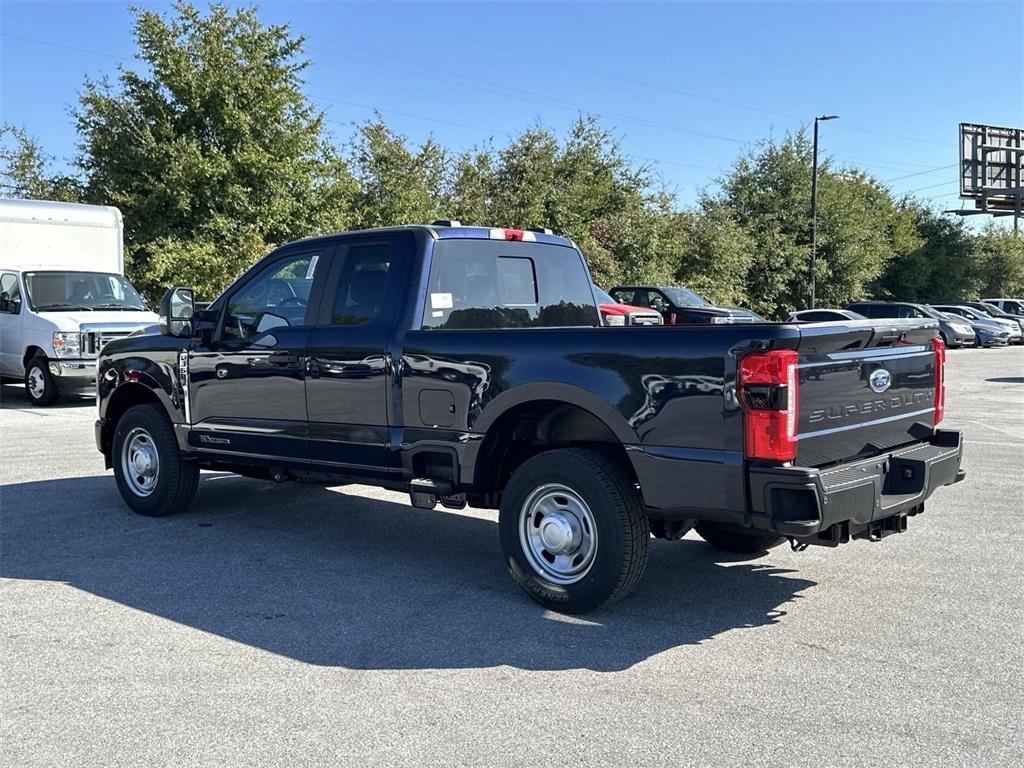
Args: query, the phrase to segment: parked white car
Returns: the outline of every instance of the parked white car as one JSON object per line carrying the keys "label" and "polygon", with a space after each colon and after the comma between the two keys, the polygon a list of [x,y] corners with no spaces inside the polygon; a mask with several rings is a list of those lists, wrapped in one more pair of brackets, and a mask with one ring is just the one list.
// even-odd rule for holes
{"label": "parked white car", "polygon": [[1013,315],[1024,316],[1024,299],[1018,298],[985,298],[980,301],[994,306],[1003,311]]}
{"label": "parked white car", "polygon": [[71,204],[46,201],[0,200],[0,377],[25,382],[28,399],[37,406],[52,405],[63,394],[90,390],[94,387],[97,355],[107,342],[159,322],[124,275],[123,226],[120,211],[113,207]]}

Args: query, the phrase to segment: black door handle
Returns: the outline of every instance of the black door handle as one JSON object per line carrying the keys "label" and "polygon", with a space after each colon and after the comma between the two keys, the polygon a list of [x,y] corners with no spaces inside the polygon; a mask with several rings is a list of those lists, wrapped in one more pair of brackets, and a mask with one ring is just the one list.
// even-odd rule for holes
{"label": "black door handle", "polygon": [[298,356],[292,353],[284,351],[278,351],[270,354],[266,359],[268,364],[279,366],[293,366],[298,364],[299,360]]}

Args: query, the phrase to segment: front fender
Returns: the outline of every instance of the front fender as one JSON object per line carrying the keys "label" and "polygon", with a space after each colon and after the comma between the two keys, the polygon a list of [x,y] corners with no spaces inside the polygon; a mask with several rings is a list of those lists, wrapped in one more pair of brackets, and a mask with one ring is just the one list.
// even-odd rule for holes
{"label": "front fender", "polygon": [[101,358],[97,372],[98,408],[100,421],[106,421],[112,409],[117,412],[117,405],[124,398],[129,397],[127,388],[144,387],[163,405],[172,424],[185,422],[184,392],[178,376],[176,355],[163,355],[155,358],[126,355]]}

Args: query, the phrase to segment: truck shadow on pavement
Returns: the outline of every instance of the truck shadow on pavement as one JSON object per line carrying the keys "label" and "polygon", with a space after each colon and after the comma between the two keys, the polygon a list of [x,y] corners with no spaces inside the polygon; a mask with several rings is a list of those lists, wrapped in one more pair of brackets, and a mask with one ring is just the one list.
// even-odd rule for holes
{"label": "truck shadow on pavement", "polygon": [[34,406],[29,400],[23,385],[17,384],[11,384],[4,382],[0,388],[0,410],[20,410],[41,413],[51,410],[57,410],[66,408],[87,407],[96,408],[95,394],[71,394],[63,395],[59,401],[54,405],[43,407]]}
{"label": "truck shadow on pavement", "polygon": [[0,486],[2,538],[1,577],[59,582],[178,623],[311,664],[361,669],[479,668],[506,665],[529,670],[622,670],[669,648],[706,641],[729,630],[773,624],[786,614],[782,607],[816,582],[790,576],[791,571],[752,562],[731,562],[700,541],[652,542],[649,570],[637,591],[618,605],[581,617],[565,617],[546,612],[518,591],[502,562],[494,519],[412,509],[407,505],[309,486],[277,485],[225,475],[205,475],[191,510],[172,518],[149,519],[132,515],[123,504],[109,475]]}

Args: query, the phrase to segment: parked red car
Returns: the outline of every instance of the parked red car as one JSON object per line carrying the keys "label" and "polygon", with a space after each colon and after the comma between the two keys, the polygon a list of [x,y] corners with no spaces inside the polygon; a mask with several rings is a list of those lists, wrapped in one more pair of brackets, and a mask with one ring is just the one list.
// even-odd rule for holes
{"label": "parked red car", "polygon": [[602,322],[604,326],[617,326],[636,325],[645,326],[662,325],[664,321],[661,314],[651,308],[624,304],[617,302],[606,292],[595,285],[594,294],[597,300]]}

